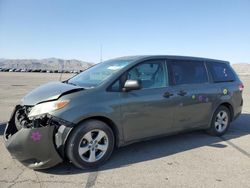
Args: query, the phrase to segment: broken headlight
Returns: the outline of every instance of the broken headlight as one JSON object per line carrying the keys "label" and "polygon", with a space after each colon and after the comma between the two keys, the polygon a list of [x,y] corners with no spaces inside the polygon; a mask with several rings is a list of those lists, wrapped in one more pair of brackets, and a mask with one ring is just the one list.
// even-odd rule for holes
{"label": "broken headlight", "polygon": [[32,117],[39,115],[45,114],[51,112],[65,107],[69,102],[68,100],[63,100],[65,101],[54,101],[46,102],[38,104],[33,107],[28,115],[29,118]]}

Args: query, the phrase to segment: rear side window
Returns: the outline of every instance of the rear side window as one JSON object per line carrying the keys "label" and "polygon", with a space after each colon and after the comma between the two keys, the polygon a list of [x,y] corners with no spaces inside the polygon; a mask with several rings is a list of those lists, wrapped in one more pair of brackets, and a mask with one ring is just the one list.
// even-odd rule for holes
{"label": "rear side window", "polygon": [[208,82],[208,78],[206,69],[203,62],[199,61],[195,61],[177,60],[171,60],[170,66],[171,64],[172,78],[173,82],[175,85],[188,84],[193,84],[206,83]]}
{"label": "rear side window", "polygon": [[208,61],[207,65],[211,74],[212,78],[214,82],[230,82],[235,80],[235,76],[232,70],[229,65],[225,63],[209,62]]}

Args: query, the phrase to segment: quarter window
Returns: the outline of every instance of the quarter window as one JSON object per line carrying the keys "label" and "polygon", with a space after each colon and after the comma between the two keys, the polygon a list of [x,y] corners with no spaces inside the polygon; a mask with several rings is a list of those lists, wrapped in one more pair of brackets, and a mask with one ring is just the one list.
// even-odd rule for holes
{"label": "quarter window", "polygon": [[116,92],[120,92],[122,88],[122,86],[126,80],[126,74],[124,74],[118,78],[108,89],[108,91]]}
{"label": "quarter window", "polygon": [[121,90],[121,85],[120,87],[121,83],[120,85],[120,79],[116,81],[115,82],[115,83],[110,86],[108,90],[110,91],[117,92]]}
{"label": "quarter window", "polygon": [[206,69],[203,62],[195,61],[177,60],[172,60],[171,62],[172,76],[173,82],[175,85],[188,84],[195,84],[204,83],[208,82],[208,78]]}
{"label": "quarter window", "polygon": [[236,80],[234,74],[229,65],[225,63],[209,62],[207,64],[210,72],[211,72],[212,77],[214,82],[228,82]]}

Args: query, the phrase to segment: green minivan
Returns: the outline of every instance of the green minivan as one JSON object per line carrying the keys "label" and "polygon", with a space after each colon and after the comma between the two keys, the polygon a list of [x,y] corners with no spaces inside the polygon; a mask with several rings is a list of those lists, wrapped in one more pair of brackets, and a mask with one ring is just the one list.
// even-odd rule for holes
{"label": "green minivan", "polygon": [[166,135],[176,134],[185,131],[203,129],[213,135],[220,136],[226,132],[231,122],[241,114],[243,104],[242,93],[244,86],[228,62],[224,61],[204,58],[177,56],[129,56],[109,60],[95,65],[81,73],[63,82],[54,82],[43,85],[35,89],[25,96],[15,108],[5,130],[4,137],[6,147],[13,157],[29,168],[36,169],[42,169],[51,167],[65,160],[71,161],[75,166],[82,168],[97,167],[104,163],[111,155],[114,149],[131,143]]}

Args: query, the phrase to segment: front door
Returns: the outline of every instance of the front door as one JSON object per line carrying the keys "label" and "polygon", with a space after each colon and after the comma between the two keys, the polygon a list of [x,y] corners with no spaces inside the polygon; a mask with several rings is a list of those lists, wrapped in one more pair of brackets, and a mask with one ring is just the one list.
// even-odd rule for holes
{"label": "front door", "polygon": [[171,97],[171,90],[169,87],[168,74],[165,60],[149,60],[141,63],[131,69],[127,73],[127,79],[134,80],[140,80],[142,87],[140,90],[136,90],[128,92],[121,93],[121,112],[124,135],[125,140],[128,141],[154,136],[166,133],[170,130],[173,125],[173,108],[175,105]]}

